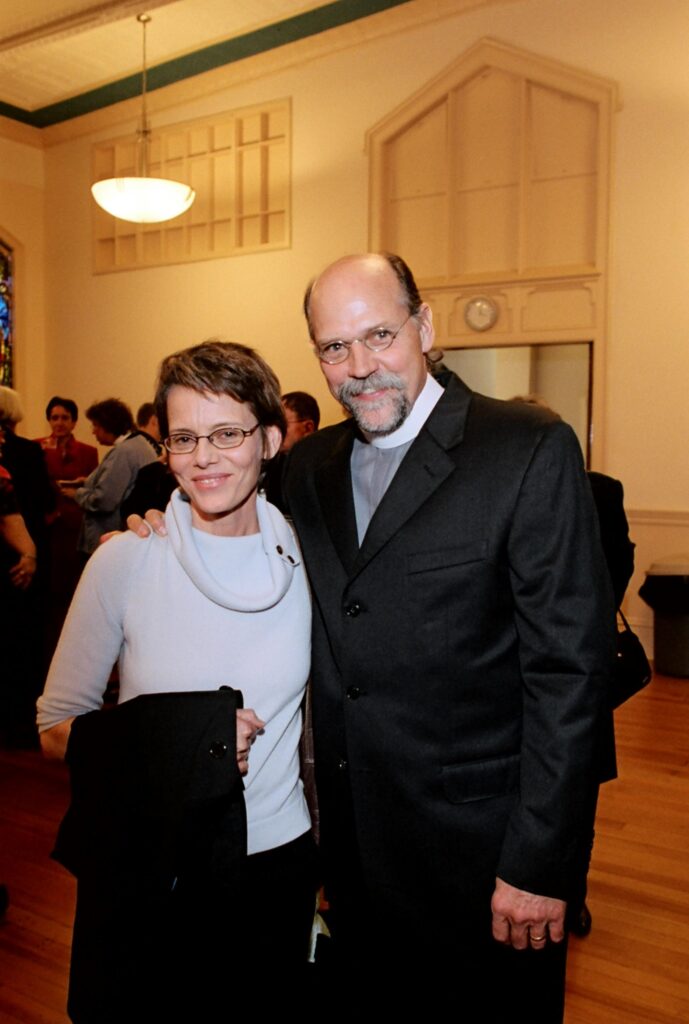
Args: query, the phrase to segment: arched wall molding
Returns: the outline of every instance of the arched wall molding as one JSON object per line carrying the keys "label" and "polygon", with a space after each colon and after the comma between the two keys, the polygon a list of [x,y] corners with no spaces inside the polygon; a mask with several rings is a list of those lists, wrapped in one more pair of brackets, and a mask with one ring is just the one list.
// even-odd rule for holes
{"label": "arched wall molding", "polygon": [[[603,417],[612,163],[613,117],[620,104],[616,83],[490,39],[483,39],[367,132],[370,167],[370,248],[400,252],[409,262],[434,313],[439,346],[455,348],[582,341],[592,344],[593,374],[591,436],[591,465],[603,467]],[[468,300],[486,295],[499,311],[496,324],[481,333],[471,329],[463,318]]]}

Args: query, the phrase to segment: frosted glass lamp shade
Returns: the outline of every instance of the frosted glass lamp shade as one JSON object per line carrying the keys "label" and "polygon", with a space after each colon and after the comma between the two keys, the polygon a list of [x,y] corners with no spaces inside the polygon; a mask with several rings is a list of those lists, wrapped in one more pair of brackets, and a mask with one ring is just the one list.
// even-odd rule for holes
{"label": "frosted glass lamp shade", "polygon": [[91,190],[94,198],[98,205],[116,218],[137,223],[156,223],[172,219],[184,213],[193,203],[196,193],[191,187],[185,184],[165,179],[146,177],[107,178],[93,184]]}

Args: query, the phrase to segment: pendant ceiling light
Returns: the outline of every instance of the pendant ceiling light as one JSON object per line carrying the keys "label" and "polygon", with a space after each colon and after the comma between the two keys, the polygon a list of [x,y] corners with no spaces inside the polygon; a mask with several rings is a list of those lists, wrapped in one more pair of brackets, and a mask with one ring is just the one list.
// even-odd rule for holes
{"label": "pendant ceiling light", "polygon": [[110,178],[96,182],[91,189],[94,198],[99,206],[116,218],[137,223],[155,223],[170,220],[184,213],[193,203],[196,193],[189,185],[167,179],[150,177],[148,173],[150,138],[151,132],[147,115],[147,103],[146,26],[151,19],[148,14],[139,14],[136,19],[142,24],[143,38],[142,102],[141,125],[137,132],[136,176]]}

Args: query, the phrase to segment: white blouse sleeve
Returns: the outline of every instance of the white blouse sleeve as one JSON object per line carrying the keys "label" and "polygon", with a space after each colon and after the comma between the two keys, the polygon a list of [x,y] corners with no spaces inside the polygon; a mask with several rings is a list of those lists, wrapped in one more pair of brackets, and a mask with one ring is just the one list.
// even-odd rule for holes
{"label": "white blouse sleeve", "polygon": [[124,635],[123,629],[124,615],[133,573],[133,566],[138,554],[135,544],[143,546],[150,543],[129,534],[111,540],[97,550],[88,562],[72,601],[48,675],[43,695],[39,698],[37,719],[39,731],[43,731],[66,719],[101,707],[105,688],[113,666],[121,651]]}

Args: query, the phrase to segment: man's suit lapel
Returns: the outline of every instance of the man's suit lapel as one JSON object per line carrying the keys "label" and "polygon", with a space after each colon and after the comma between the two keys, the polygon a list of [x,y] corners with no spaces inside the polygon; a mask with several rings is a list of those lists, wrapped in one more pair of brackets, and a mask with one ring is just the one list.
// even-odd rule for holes
{"label": "man's suit lapel", "polygon": [[324,519],[336,551],[348,574],[357,558],[358,544],[351,478],[350,461],[355,429],[353,423],[347,423],[327,460],[319,466],[315,472],[315,485]]}
{"label": "man's suit lapel", "polygon": [[[460,444],[463,438],[466,419],[471,399],[471,392],[459,379],[452,375],[442,396],[407,453],[374,515],[357,556],[349,568],[351,576],[358,574],[403,526],[430,498],[434,492],[457,468],[457,460],[448,454],[449,450]],[[348,472],[347,483],[351,494],[351,485]]]}

